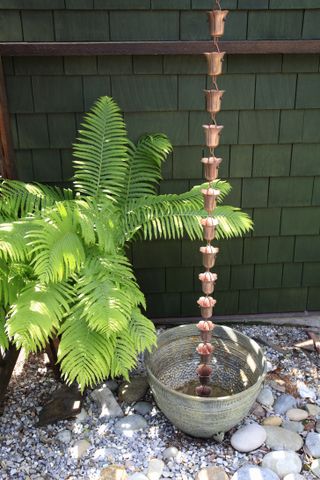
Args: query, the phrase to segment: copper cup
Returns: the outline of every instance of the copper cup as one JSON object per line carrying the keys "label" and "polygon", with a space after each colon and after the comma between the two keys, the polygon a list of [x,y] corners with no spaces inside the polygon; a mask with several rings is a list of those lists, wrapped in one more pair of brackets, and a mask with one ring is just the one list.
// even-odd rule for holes
{"label": "copper cup", "polygon": [[210,269],[215,265],[216,257],[219,251],[219,249],[214,247],[200,247],[200,251],[202,254],[203,267]]}
{"label": "copper cup", "polygon": [[206,211],[210,213],[211,212],[216,208],[217,198],[219,196],[220,192],[219,190],[215,190],[215,189],[210,188],[208,189],[204,189],[201,191],[204,199],[204,207]]}
{"label": "copper cup", "polygon": [[206,364],[201,364],[197,367],[197,371],[196,369],[198,375],[201,376],[209,377],[212,374],[213,370],[213,369],[210,365]]}
{"label": "copper cup", "polygon": [[213,38],[216,37],[220,37],[224,35],[225,23],[226,18],[228,14],[228,10],[214,10],[208,12],[209,20],[210,34]]}
{"label": "copper cup", "polygon": [[216,90],[210,89],[212,90],[204,90],[206,98],[206,102],[207,110],[212,116],[219,112],[221,109],[221,102],[224,91],[222,90]]}
{"label": "copper cup", "polygon": [[208,67],[208,75],[214,77],[220,75],[222,72],[222,64],[225,53],[226,52],[207,52],[203,54],[206,56]]}
{"label": "copper cup", "polygon": [[221,132],[223,128],[223,126],[215,125],[203,125],[205,136],[205,142],[207,147],[210,148],[215,148],[219,146]]}
{"label": "copper cup", "polygon": [[212,241],[215,237],[215,232],[217,224],[218,226],[218,221],[212,217],[208,217],[208,218],[201,219],[201,224],[203,228],[203,233],[204,239],[208,241]]}
{"label": "copper cup", "polygon": [[199,396],[204,397],[208,397],[210,396],[212,391],[211,387],[210,387],[206,385],[200,385],[196,387],[196,394]]}
{"label": "copper cup", "polygon": [[209,272],[204,272],[206,273],[200,273],[199,276],[199,280],[201,281],[202,285],[202,290],[206,295],[210,295],[214,290],[215,283],[217,279],[217,275],[213,273]]}
{"label": "copper cup", "polygon": [[218,171],[220,164],[222,160],[221,158],[213,157],[203,157],[201,161],[204,167],[204,175],[207,181],[211,182],[217,178],[218,176]]}
{"label": "copper cup", "polygon": [[201,340],[204,342],[209,343],[211,341],[212,337],[212,331],[201,331],[200,334]]}

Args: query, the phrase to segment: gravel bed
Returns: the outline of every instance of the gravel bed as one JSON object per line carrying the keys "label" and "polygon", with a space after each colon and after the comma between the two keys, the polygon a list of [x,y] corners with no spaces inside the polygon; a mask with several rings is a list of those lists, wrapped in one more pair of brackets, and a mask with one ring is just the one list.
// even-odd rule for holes
{"label": "gravel bed", "polygon": [[[82,421],[63,421],[41,428],[36,428],[37,416],[43,404],[57,387],[57,383],[45,366],[43,355],[35,356],[31,355],[24,365],[22,370],[17,366],[9,387],[5,411],[0,420],[0,479],[28,480],[53,479],[99,479],[101,469],[111,464],[124,465],[128,474],[140,471],[145,471],[151,458],[162,458],[162,452],[169,446],[176,446],[180,453],[174,460],[167,461],[162,477],[180,480],[193,480],[196,474],[201,468],[213,465],[222,466],[230,476],[247,462],[260,464],[263,457],[269,450],[264,446],[253,452],[246,454],[235,451],[230,444],[231,431],[227,433],[222,443],[211,440],[202,440],[194,439],[176,430],[154,404],[150,413],[145,415],[149,427],[128,437],[117,434],[114,425],[118,419],[100,419],[98,408],[88,393],[83,404],[88,416]],[[319,354],[291,348],[294,343],[308,339],[304,329],[272,326],[246,326],[240,325],[233,327],[251,337],[263,337],[284,348],[283,354],[268,347],[264,347],[269,363],[270,376],[266,383],[272,378],[272,370],[279,372],[294,389],[298,380],[302,381],[317,394],[316,404],[320,405],[319,362]],[[73,444],[80,439],[87,439],[91,446],[85,456],[77,460],[72,458],[70,451]],[[55,437],[58,433],[69,429],[72,436],[70,443],[63,443]],[[253,413],[242,422],[242,426],[253,421],[262,422]],[[132,412],[133,406],[121,404],[125,414]],[[310,464],[310,459],[300,452],[305,468]],[[135,373],[143,373],[143,363],[141,358]],[[305,469],[303,474],[306,479],[316,478]],[[309,402],[298,397],[298,405],[303,406]],[[148,393],[144,400],[152,401],[152,396]],[[281,392],[273,390],[274,396],[280,396]],[[99,457],[102,448],[108,449]]]}

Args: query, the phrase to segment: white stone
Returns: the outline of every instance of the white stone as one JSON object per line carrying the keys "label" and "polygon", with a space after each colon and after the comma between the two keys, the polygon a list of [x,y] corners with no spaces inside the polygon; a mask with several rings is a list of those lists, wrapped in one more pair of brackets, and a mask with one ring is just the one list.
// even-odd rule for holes
{"label": "white stone", "polygon": [[314,404],[307,404],[306,407],[308,411],[311,416],[316,416],[320,415],[320,407]]}
{"label": "white stone", "polygon": [[301,475],[301,474],[298,473],[294,474],[292,473],[287,475],[282,479],[285,480],[303,480],[306,478]]}
{"label": "white stone", "polygon": [[268,468],[275,472],[281,478],[291,473],[300,473],[302,467],[302,463],[300,459],[299,455],[294,452],[290,451],[276,451],[268,453],[262,460],[262,465],[264,468]]}
{"label": "white stone", "polygon": [[231,444],[236,451],[243,452],[249,452],[257,449],[263,444],[266,439],[266,434],[265,429],[256,423],[253,423],[240,429],[232,435],[231,440]]}
{"label": "white stone", "polygon": [[272,416],[265,418],[262,423],[264,424],[262,425],[276,426],[280,426],[282,423],[282,418],[278,416]]}
{"label": "white stone", "polygon": [[305,446],[309,454],[314,458],[319,458],[320,456],[320,433],[310,432],[309,434],[308,432],[305,442]]}
{"label": "white stone", "polygon": [[296,401],[294,397],[288,394],[284,394],[279,397],[276,401],[274,405],[274,409],[275,413],[281,415],[281,414],[285,414],[288,410],[296,406]]}
{"label": "white stone", "polygon": [[280,480],[278,475],[268,468],[263,468],[253,465],[248,464],[242,467],[232,476],[232,480]]}
{"label": "white stone", "polygon": [[63,443],[68,444],[71,442],[72,436],[71,431],[69,430],[63,430],[56,435],[56,439]]}
{"label": "white stone", "polygon": [[272,450],[289,450],[296,451],[302,449],[303,442],[302,438],[296,433],[285,429],[281,427],[269,426],[264,426],[267,436],[266,441],[266,445]]}
{"label": "white stone", "polygon": [[83,439],[78,441],[77,441],[71,449],[70,447],[70,451],[72,458],[77,459],[78,459],[84,456],[87,452],[91,445],[90,444],[87,440]]}
{"label": "white stone", "polygon": [[293,409],[289,409],[286,413],[286,417],[287,416],[289,420],[296,421],[302,421],[308,418],[308,413],[306,410],[295,408],[291,408]]}
{"label": "white stone", "polygon": [[197,474],[195,478],[195,480],[228,480],[228,476],[225,472],[223,468],[221,467],[209,466],[211,467],[204,468],[200,470]]}
{"label": "white stone", "polygon": [[171,446],[173,447],[169,447],[164,450],[162,455],[165,460],[171,459],[177,456],[179,452],[179,450],[175,447]]}
{"label": "white stone", "polygon": [[109,418],[114,417],[123,417],[124,413],[118,404],[113,394],[109,388],[105,385],[95,390],[91,394],[92,399],[97,402],[101,409],[100,418],[105,418],[105,417]]}
{"label": "white stone", "polygon": [[311,470],[316,477],[320,478],[320,460],[318,459],[315,460],[314,459],[311,465]]}
{"label": "white stone", "polygon": [[132,474],[134,475],[129,476],[129,480],[148,480],[148,477],[142,473],[138,472],[136,473]]}
{"label": "white stone", "polygon": [[149,480],[159,480],[163,472],[165,465],[163,461],[159,459],[155,458],[154,458],[150,460],[147,471],[147,476]]}
{"label": "white stone", "polygon": [[301,398],[311,398],[309,399],[314,400],[316,399],[316,395],[315,391],[311,390],[304,382],[300,381],[298,381],[297,384],[298,391]]}
{"label": "white stone", "polygon": [[103,461],[107,460],[113,462],[118,454],[119,454],[119,450],[113,447],[108,447],[110,448],[105,447],[101,447],[96,450],[93,455],[93,459],[96,461]]}
{"label": "white stone", "polygon": [[261,404],[267,407],[271,407],[274,403],[274,397],[271,389],[267,387],[266,387],[262,389],[257,398],[257,401]]}
{"label": "white stone", "polygon": [[131,436],[132,433],[139,430],[144,429],[148,426],[147,422],[146,421],[143,417],[139,415],[133,414],[134,415],[129,415],[124,418],[122,418],[116,422],[115,427],[116,431],[127,436]]}
{"label": "white stone", "polygon": [[144,415],[149,414],[153,407],[151,403],[142,401],[138,402],[134,405],[134,410],[138,413],[142,415]]}
{"label": "white stone", "polygon": [[78,415],[76,417],[76,423],[81,423],[85,421],[87,419],[88,415],[85,409],[83,408],[82,408]]}

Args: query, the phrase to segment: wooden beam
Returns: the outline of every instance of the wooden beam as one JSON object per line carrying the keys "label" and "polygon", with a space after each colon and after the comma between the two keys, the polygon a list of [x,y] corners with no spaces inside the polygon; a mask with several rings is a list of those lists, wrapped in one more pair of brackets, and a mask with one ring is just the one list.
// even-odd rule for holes
{"label": "wooden beam", "polygon": [[[184,55],[198,55],[213,50],[213,43],[210,41],[178,41],[136,42],[131,42],[0,42],[0,55],[7,56],[67,56],[76,55],[80,56],[87,55]],[[242,41],[221,41],[220,46],[221,50],[229,54],[320,54],[320,40],[259,40],[257,41],[246,40]]]}
{"label": "wooden beam", "polygon": [[[246,324],[250,325],[261,324],[282,326],[301,327],[314,328],[312,329],[320,330],[320,312],[313,312],[308,314],[301,313],[283,314],[238,315],[226,316],[215,316],[213,321],[218,324]],[[171,326],[176,326],[184,324],[196,323],[200,320],[200,316],[198,317],[189,317],[181,318],[177,317],[171,318],[158,318],[152,319],[156,325]]]}
{"label": "wooden beam", "polygon": [[16,178],[16,172],[14,160],[14,153],[11,135],[10,126],[10,121],[8,109],[5,78],[3,69],[2,60],[0,56],[0,172],[2,177],[5,178],[12,179]]}

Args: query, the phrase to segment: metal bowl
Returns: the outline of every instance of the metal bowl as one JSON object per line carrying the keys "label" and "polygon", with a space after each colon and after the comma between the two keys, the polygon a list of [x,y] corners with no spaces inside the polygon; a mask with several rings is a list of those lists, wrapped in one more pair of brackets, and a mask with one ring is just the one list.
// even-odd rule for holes
{"label": "metal bowl", "polygon": [[206,398],[190,395],[176,391],[182,385],[197,378],[195,371],[199,361],[199,356],[196,352],[196,347],[199,342],[199,332],[196,325],[184,325],[170,329],[159,335],[157,348],[145,355],[145,361],[149,382],[155,399],[159,407],[168,419],[177,427],[184,432],[195,437],[209,438],[215,434],[227,431],[238,423],[247,415],[259,392],[266,373],[266,359],[259,345],[248,337],[233,329],[223,326],[216,326],[213,332],[212,343],[214,347],[212,383],[216,386],[228,391],[231,395]]}

